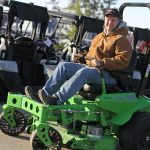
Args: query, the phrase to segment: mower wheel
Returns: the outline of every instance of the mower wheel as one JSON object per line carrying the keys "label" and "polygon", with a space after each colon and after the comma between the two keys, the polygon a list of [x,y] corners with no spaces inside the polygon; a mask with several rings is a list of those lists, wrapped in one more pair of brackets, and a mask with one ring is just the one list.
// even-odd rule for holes
{"label": "mower wheel", "polygon": [[123,150],[150,150],[150,113],[146,112],[137,112],[139,113],[135,113],[129,121],[120,127],[119,136],[119,142]]}
{"label": "mower wheel", "polygon": [[37,130],[33,131],[30,139],[30,142],[33,150],[61,150],[62,146],[62,138],[59,132],[53,128],[51,127],[49,127],[49,137],[52,143],[49,147],[46,147],[39,138],[37,134]]}
{"label": "mower wheel", "polygon": [[1,113],[0,118],[0,128],[3,133],[8,135],[11,136],[16,136],[20,134],[25,130],[26,124],[26,120],[24,116],[21,112],[17,111],[14,112],[14,117],[16,122],[16,126],[15,127],[11,127],[7,121],[5,120],[3,116],[4,116],[4,112]]}

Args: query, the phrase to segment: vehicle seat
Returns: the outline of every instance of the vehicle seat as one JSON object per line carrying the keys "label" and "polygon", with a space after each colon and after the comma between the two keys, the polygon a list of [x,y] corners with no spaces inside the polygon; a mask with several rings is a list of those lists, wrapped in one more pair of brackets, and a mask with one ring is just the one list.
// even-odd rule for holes
{"label": "vehicle seat", "polygon": [[33,40],[27,37],[19,37],[17,38],[9,44],[8,48],[7,57],[8,60],[12,60],[17,62],[18,66],[18,72],[20,76],[21,84],[24,85],[32,85],[34,86],[41,85],[39,86],[44,85],[45,82],[44,69],[42,65],[35,62],[34,60],[36,52],[36,48],[35,44]]}
{"label": "vehicle seat", "polygon": [[10,43],[8,47],[7,58],[10,60],[16,60],[29,61],[33,61],[34,56],[36,49],[35,45],[32,39],[31,39],[27,37],[20,37],[16,38],[13,42]]}
{"label": "vehicle seat", "polygon": [[[85,84],[82,88],[78,93],[78,94],[87,99],[92,100],[94,101],[97,96],[102,94],[102,87],[101,85],[91,84]],[[112,84],[112,85],[110,84],[108,85],[106,85],[106,92],[109,93],[119,92],[122,90],[116,85]]]}
{"label": "vehicle seat", "polygon": [[[110,72],[110,73],[117,81],[117,85],[112,84],[114,85],[109,84],[105,85],[106,87],[106,93],[111,93],[124,91],[128,91],[130,86],[133,74],[134,69],[135,69],[137,58],[137,52],[134,50],[133,50],[131,59],[129,64],[126,70],[124,70],[117,72],[118,71],[114,72]],[[102,87],[101,85],[89,84],[85,84],[82,89],[78,92],[79,94],[80,95],[85,98],[91,100],[95,100],[96,97],[102,93]]]}

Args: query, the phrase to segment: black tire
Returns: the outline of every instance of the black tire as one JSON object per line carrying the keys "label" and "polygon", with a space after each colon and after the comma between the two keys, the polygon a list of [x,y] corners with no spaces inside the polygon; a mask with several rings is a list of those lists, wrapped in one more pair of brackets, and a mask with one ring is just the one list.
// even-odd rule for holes
{"label": "black tire", "polygon": [[14,127],[10,127],[9,123],[5,120],[3,116],[4,116],[4,112],[1,113],[0,118],[0,128],[3,133],[8,135],[11,136],[16,136],[20,134],[25,130],[26,124],[26,120],[24,116],[21,112],[17,111],[14,112],[14,117],[16,122],[16,126]]}
{"label": "black tire", "polygon": [[6,102],[7,100],[8,89],[6,87],[2,81],[0,79],[0,102]]}
{"label": "black tire", "polygon": [[30,143],[33,150],[61,150],[62,146],[62,138],[59,132],[53,128],[51,127],[49,127],[49,137],[52,143],[53,144],[49,147],[45,147],[45,146],[42,142],[37,135],[37,130],[33,131],[30,139]]}
{"label": "black tire", "polygon": [[119,136],[119,141],[120,145],[123,150],[150,150],[150,113],[146,112],[138,112],[140,113],[135,113],[132,117],[129,122],[120,127]]}

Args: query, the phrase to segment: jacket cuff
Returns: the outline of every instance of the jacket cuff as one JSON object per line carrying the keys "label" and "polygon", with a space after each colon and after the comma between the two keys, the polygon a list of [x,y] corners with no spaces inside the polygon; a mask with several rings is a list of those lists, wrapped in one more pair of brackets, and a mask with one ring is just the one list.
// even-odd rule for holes
{"label": "jacket cuff", "polygon": [[100,64],[99,68],[102,69],[104,68],[104,61],[102,60],[100,60]]}

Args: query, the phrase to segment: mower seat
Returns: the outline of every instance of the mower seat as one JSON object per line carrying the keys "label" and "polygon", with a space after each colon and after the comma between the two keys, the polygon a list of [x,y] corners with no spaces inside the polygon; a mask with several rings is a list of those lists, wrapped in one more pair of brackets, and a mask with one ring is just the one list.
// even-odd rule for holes
{"label": "mower seat", "polygon": [[[78,94],[87,99],[92,100],[94,101],[97,96],[102,94],[102,87],[101,85],[91,84],[85,84],[82,88],[78,93]],[[112,84],[108,84],[107,86],[106,84],[106,92],[109,93],[119,92],[122,90],[116,85]]]}
{"label": "mower seat", "polygon": [[[119,71],[109,72],[111,76],[115,79],[116,79],[117,83],[116,85],[112,84],[113,85],[109,84],[105,85],[106,87],[106,93],[111,93],[124,91],[128,91],[130,86],[131,86],[133,85],[130,85],[131,83],[132,78],[134,70],[135,70],[135,68],[137,60],[137,52],[134,50],[133,49],[131,60],[130,58],[130,62],[127,68],[127,69]],[[100,85],[89,84],[85,84],[82,88],[78,93],[83,97],[90,100],[95,100],[95,98],[99,95],[101,95],[102,91],[102,86]]]}

